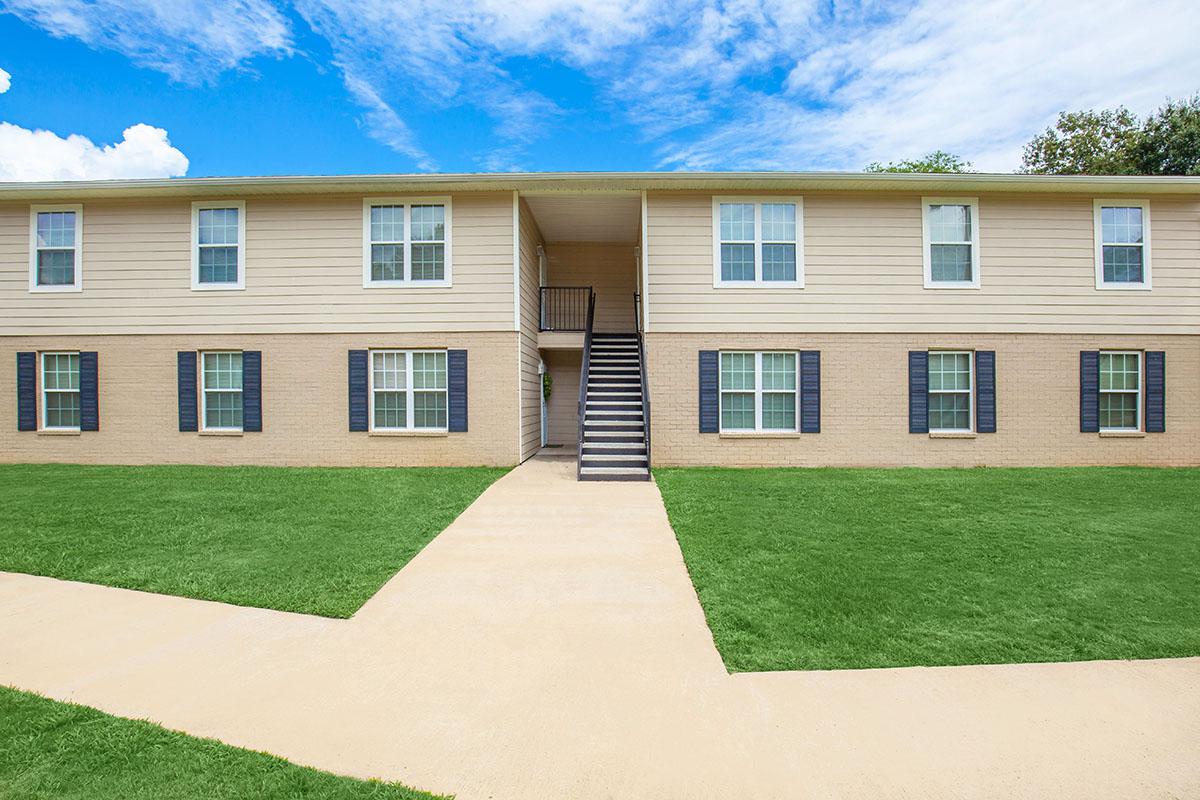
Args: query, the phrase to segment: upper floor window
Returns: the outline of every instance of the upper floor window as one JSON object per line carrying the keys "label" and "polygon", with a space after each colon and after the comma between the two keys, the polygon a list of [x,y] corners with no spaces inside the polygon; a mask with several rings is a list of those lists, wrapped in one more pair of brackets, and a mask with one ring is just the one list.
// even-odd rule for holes
{"label": "upper floor window", "polygon": [[720,431],[745,432],[793,431],[797,429],[797,399],[799,388],[797,352],[720,352]]}
{"label": "upper floor window", "polygon": [[451,206],[449,197],[440,198],[368,199],[364,201],[363,286],[367,287],[422,286],[445,287],[451,285]]}
{"label": "upper floor window", "polygon": [[924,284],[926,288],[979,288],[978,203],[976,198],[923,198],[923,238]]}
{"label": "upper floor window", "polygon": [[1100,352],[1099,359],[1099,426],[1102,431],[1137,431],[1141,429],[1141,409],[1142,377],[1141,352]]}
{"label": "upper floor window", "polygon": [[49,206],[32,206],[31,211],[30,262],[29,287],[33,292],[78,291],[82,290],[82,205],[53,205]]}
{"label": "upper floor window", "polygon": [[192,289],[243,289],[245,284],[245,258],[244,249],[245,227],[245,207],[242,201],[192,203]]}
{"label": "upper floor window", "polygon": [[1096,285],[1098,289],[1110,288],[1151,289],[1150,270],[1150,226],[1149,203],[1142,201],[1119,201],[1095,200],[1094,205],[1094,222],[1096,273]]}
{"label": "upper floor window", "polygon": [[972,426],[974,393],[973,368],[973,352],[931,351],[928,355],[928,429],[932,432],[971,432]]}
{"label": "upper floor window", "polygon": [[417,351],[380,350],[371,352],[370,418],[372,430],[446,430],[448,426],[447,365],[447,351]]}
{"label": "upper floor window", "polygon": [[241,352],[203,352],[201,370],[201,393],[203,430],[241,431],[243,427],[243,356]]}
{"label": "upper floor window", "polygon": [[80,357],[78,352],[47,352],[41,354],[41,382],[43,415],[42,426],[44,430],[80,430],[81,423],[80,372]]}
{"label": "upper floor window", "polygon": [[764,198],[716,197],[713,202],[714,251],[714,287],[757,286],[803,287],[803,210],[801,198]]}

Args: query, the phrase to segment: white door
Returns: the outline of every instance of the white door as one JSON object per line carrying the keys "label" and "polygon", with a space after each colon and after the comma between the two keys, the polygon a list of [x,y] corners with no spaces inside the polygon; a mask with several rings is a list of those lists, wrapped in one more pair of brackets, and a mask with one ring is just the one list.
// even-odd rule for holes
{"label": "white door", "polygon": [[544,376],[546,371],[544,362],[539,361],[539,385],[538,385],[540,404],[540,443],[541,447],[547,446],[548,428],[548,412],[545,395],[544,380]]}

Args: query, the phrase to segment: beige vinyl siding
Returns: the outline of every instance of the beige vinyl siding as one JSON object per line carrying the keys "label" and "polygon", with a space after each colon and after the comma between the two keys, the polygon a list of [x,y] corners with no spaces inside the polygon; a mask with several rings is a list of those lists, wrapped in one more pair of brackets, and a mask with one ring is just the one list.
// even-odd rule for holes
{"label": "beige vinyl siding", "polygon": [[355,332],[513,331],[512,194],[496,192],[452,196],[452,288],[363,289],[363,195],[246,199],[246,287],[244,291],[191,291],[191,199],[129,202],[102,201],[84,202],[83,253],[83,293],[37,294],[28,293],[29,205],[0,205],[0,335],[52,333]]}
{"label": "beige vinyl siding", "polygon": [[596,306],[594,330],[598,332],[630,332],[634,330],[633,296],[637,281],[635,247],[631,245],[611,245],[587,243],[571,244],[558,243],[545,246],[549,261],[548,277],[551,285],[562,286],[591,286],[596,294]]}
{"label": "beige vinyl siding", "polygon": [[657,332],[744,331],[874,332],[902,331],[1111,332],[1198,333],[1200,324],[1200,199],[1189,197],[1151,197],[1153,291],[1096,291],[1091,196],[979,195],[982,289],[928,290],[923,287],[921,196],[908,194],[822,193],[804,194],[805,289],[713,288],[712,199],[709,195],[658,193],[648,195],[648,233],[650,329]]}
{"label": "beige vinyl siding", "polygon": [[536,250],[543,240],[533,216],[525,202],[520,200],[519,213],[519,311],[521,419],[520,443],[522,460],[535,454],[540,447],[541,435],[541,384],[538,372],[540,357],[537,345],[539,325],[539,260]]}

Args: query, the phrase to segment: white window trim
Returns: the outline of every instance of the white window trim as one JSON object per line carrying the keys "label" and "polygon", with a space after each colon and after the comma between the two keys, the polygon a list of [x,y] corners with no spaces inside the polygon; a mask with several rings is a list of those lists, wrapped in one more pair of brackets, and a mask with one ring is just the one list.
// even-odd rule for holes
{"label": "white window trim", "polygon": [[[1105,390],[1097,389],[1097,400],[1101,394],[1134,394],[1136,402],[1136,425],[1132,427],[1110,427],[1100,426],[1100,432],[1141,432],[1144,428],[1144,421],[1143,416],[1144,410],[1143,393],[1145,389],[1144,360],[1142,351],[1126,350],[1101,350],[1100,355],[1132,355],[1137,356],[1138,386],[1137,390]],[[1099,418],[1099,403],[1096,411]]]}
{"label": "white window trim", "polygon": [[[799,351],[783,350],[749,351],[744,350],[724,350],[718,352],[718,420],[720,433],[794,433],[799,432],[801,407],[801,386],[800,355]],[[764,428],[762,422],[763,402],[763,394],[786,394],[786,392],[773,390],[764,393],[762,375],[763,353],[781,353],[794,355],[796,372],[795,389],[794,419],[792,428]],[[753,354],[755,375],[754,402],[754,411],[755,423],[753,429],[741,428],[725,428],[723,424],[723,406],[726,393],[743,394],[747,392],[740,390],[723,390],[720,383],[721,359],[725,354]]]}
{"label": "white window trim", "polygon": [[[449,412],[449,379],[448,350],[438,349],[403,349],[379,348],[368,351],[369,432],[401,432],[408,431],[431,432],[448,432]],[[399,354],[404,356],[406,407],[406,427],[379,427],[375,425],[374,354]],[[413,354],[445,354],[447,363],[447,387],[441,390],[415,389],[413,378]],[[414,395],[416,391],[441,391],[446,395],[447,418],[447,426],[425,427],[416,427],[414,423],[415,419],[415,408]]]}
{"label": "white window trim", "polygon": [[244,360],[243,364],[243,386],[242,390],[220,389],[215,389],[211,391],[229,394],[238,394],[242,396],[243,404],[243,426],[207,426],[207,395],[208,391],[205,385],[205,357],[209,355],[232,354],[239,354],[244,356],[244,351],[232,350],[211,350],[199,352],[199,363],[200,423],[200,431],[227,432],[243,432],[245,408],[244,401]]}
{"label": "white window trim", "polygon": [[[805,288],[804,254],[804,223],[803,198],[798,196],[714,196],[712,201],[713,277],[713,288]],[[755,279],[751,281],[728,281],[721,278],[721,253],[720,206],[724,203],[755,204]],[[792,281],[766,281],[762,279],[763,258],[762,220],[761,207],[762,203],[790,203],[796,205],[796,279]],[[792,243],[773,239],[770,243]]]}
{"label": "white window trim", "polygon": [[48,390],[45,386],[45,362],[47,356],[74,355],[79,357],[79,351],[47,351],[39,354],[39,366],[37,377],[39,399],[41,403],[40,429],[47,431],[81,431],[81,425],[73,426],[52,426],[48,424],[48,405],[45,400],[48,393],[63,394],[75,393],[81,396],[81,387],[73,391],[67,390]]}
{"label": "white window trim", "polygon": [[[972,289],[976,290],[981,289],[978,197],[922,197],[923,264],[924,274],[924,289]],[[969,207],[971,216],[971,242],[937,242],[937,244],[969,244],[971,248],[972,281],[934,281],[932,277],[932,241],[930,225],[930,209],[931,205],[960,205]]]}
{"label": "white window trim", "polygon": [[[452,286],[452,200],[450,196],[405,196],[401,197],[369,197],[363,199],[363,288],[448,288]],[[404,209],[404,274],[410,277],[412,264],[411,251],[413,242],[411,238],[411,205],[442,205],[444,209],[444,248],[445,260],[444,277],[440,280],[413,280],[409,277],[402,280],[386,280],[376,281],[371,279],[371,239],[370,212],[373,205],[402,205]]]}
{"label": "white window trim", "polygon": [[[30,205],[29,274],[29,292],[36,293],[80,292],[83,288],[83,206],[79,204],[57,204],[53,205]],[[37,284],[37,214],[45,212],[67,212],[75,212],[75,240],[74,244],[75,258],[74,280],[73,284],[51,285],[42,286]]]}
{"label": "white window trim", "polygon": [[[1125,199],[1094,199],[1093,207],[1095,286],[1097,290],[1148,291],[1152,289],[1151,252],[1151,229],[1150,206],[1148,200]],[[1104,281],[1102,211],[1104,207],[1140,208],[1142,212],[1143,242],[1143,281],[1138,283],[1118,282],[1108,282]]]}
{"label": "white window trim", "polygon": [[[968,426],[964,428],[937,428],[929,427],[929,433],[975,433],[976,423],[975,417],[976,405],[976,374],[975,355],[974,351],[966,350],[933,349],[926,352],[930,355],[936,354],[945,355],[967,355],[969,370],[969,388],[966,392],[968,396]],[[962,390],[932,390],[927,387],[927,395],[940,394],[963,394]],[[927,418],[928,416],[928,401],[927,403]]]}
{"label": "white window trim", "polygon": [[[246,214],[244,201],[198,201],[192,203],[191,228],[191,288],[195,291],[233,291],[245,289],[245,280],[246,244],[245,240]],[[201,283],[199,279],[199,211],[209,209],[224,209],[235,207],[238,211],[238,231],[237,258],[238,280],[234,282],[210,283]]]}

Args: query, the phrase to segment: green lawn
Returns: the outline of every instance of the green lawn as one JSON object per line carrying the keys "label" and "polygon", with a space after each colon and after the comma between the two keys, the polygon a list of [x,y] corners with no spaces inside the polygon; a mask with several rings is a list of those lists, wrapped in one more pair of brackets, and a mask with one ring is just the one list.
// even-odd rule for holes
{"label": "green lawn", "polygon": [[506,470],[483,468],[363,469],[159,466],[0,465],[0,569],[259,607],[337,617],[349,617]]}
{"label": "green lawn", "polygon": [[821,669],[1200,656],[1200,469],[1081,468],[1077,469],[870,470],[830,469],[657,469],[654,473],[717,645],[730,671]]}
{"label": "green lawn", "polygon": [[0,800],[165,800],[172,797],[193,800],[231,800],[243,798],[262,800],[336,799],[341,800],[431,800],[435,796],[393,783],[353,780],[293,764],[280,758],[170,731],[154,724],[111,716],[87,707],[52,701],[33,694],[0,687]]}

